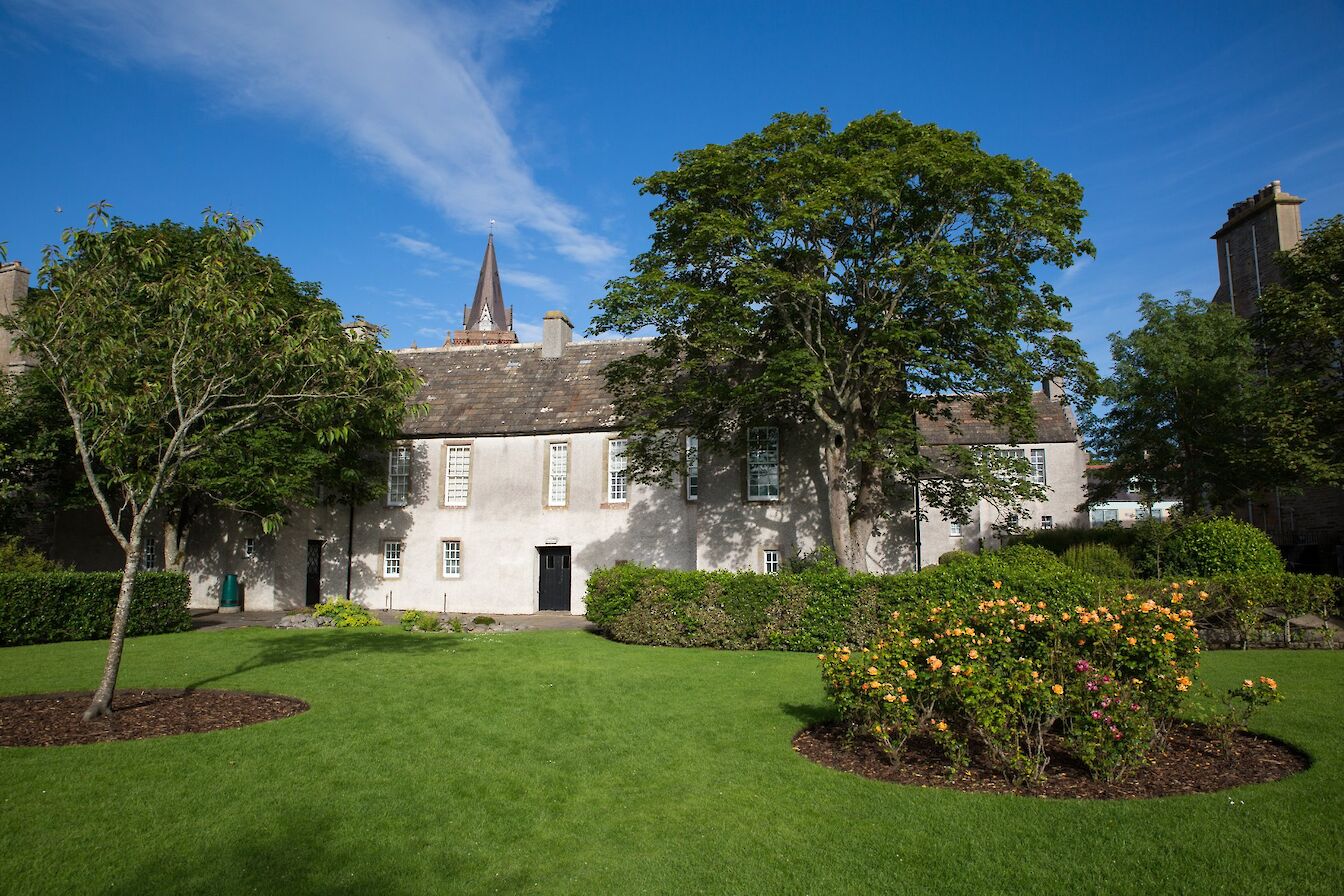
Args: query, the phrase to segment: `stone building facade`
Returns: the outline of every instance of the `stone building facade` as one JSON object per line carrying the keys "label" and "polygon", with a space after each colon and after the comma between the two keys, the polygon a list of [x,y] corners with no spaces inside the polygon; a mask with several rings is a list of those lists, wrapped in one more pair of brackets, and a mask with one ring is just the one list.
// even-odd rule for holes
{"label": "stone building facade", "polygon": [[[778,571],[790,556],[828,543],[820,434],[782,425],[757,425],[733,456],[701,456],[692,436],[683,444],[698,457],[692,474],[666,487],[634,483],[627,473],[619,427],[602,371],[609,362],[645,350],[647,339],[574,341],[572,323],[559,311],[545,315],[541,343],[518,344],[503,304],[492,239],[465,327],[439,348],[401,350],[396,357],[419,374],[424,384],[414,401],[429,411],[406,419],[401,440],[388,457],[383,499],[360,506],[320,506],[296,511],[278,534],[265,535],[256,521],[221,512],[193,523],[185,561],[196,606],[215,606],[225,574],[238,574],[248,609],[291,609],[330,595],[353,597],[373,608],[512,615],[550,609],[583,614],[585,578],[595,568],[630,561],[669,568]],[[1004,527],[1081,525],[1085,463],[1071,412],[1047,383],[1035,396],[1037,442],[1010,446],[1005,432],[972,418],[967,408],[956,412],[963,443],[994,445],[1019,454],[1049,494],[1015,521],[985,501],[960,525],[931,511],[918,527],[909,511],[888,521],[868,545],[870,569],[889,572],[935,562],[946,551],[996,544]],[[56,556],[83,568],[120,568],[116,548],[91,515],[63,521]],[[925,422],[924,437],[933,449],[954,440],[945,423]],[[156,540],[146,546],[146,566],[162,564],[162,545]]]}

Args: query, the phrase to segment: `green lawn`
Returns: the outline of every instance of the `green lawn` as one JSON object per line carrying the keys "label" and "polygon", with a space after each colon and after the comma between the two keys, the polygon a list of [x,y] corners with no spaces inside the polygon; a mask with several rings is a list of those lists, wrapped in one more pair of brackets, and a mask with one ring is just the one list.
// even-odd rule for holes
{"label": "green lawn", "polygon": [[[413,635],[387,630],[243,630],[148,637],[128,642],[121,683],[135,688],[194,685],[284,693],[308,700],[313,709],[298,717],[226,732],[54,749],[0,749],[0,892],[473,893],[477,892],[886,894],[891,893],[1344,893],[1344,739],[1344,652],[1216,652],[1204,666],[1216,686],[1264,673],[1276,677],[1287,700],[1260,716],[1259,726],[1309,751],[1315,766],[1289,781],[1209,795],[1134,802],[1066,802],[907,788],[867,781],[813,765],[790,750],[791,735],[825,711],[813,656],[630,647],[576,631],[494,635]],[[105,645],[81,643],[0,649],[0,693],[88,689],[97,679]]]}

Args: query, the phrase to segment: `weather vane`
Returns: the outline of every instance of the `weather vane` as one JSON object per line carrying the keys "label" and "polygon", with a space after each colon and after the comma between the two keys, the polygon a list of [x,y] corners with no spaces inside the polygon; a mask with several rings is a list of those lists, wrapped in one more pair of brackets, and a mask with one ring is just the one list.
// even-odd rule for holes
{"label": "weather vane", "polygon": [[493,236],[493,229],[495,225],[495,219],[490,219],[489,226],[489,235]]}

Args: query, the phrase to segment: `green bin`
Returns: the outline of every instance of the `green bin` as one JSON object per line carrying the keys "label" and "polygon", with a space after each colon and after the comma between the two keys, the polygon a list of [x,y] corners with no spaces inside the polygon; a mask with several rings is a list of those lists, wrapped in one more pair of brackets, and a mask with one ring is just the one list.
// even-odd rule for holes
{"label": "green bin", "polygon": [[227,574],[224,578],[221,591],[220,604],[221,610],[240,610],[240,595],[238,578],[237,574]]}

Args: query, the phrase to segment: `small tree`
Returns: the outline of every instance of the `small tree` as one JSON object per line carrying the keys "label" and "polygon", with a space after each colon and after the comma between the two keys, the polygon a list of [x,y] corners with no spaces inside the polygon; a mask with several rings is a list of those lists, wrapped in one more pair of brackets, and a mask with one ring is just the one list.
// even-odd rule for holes
{"label": "small tree", "polygon": [[665,482],[683,466],[678,433],[695,433],[702,453],[743,453],[747,427],[765,421],[789,420],[815,429],[822,444],[832,545],[845,567],[864,568],[869,537],[908,487],[919,482],[924,500],[959,519],[983,496],[1008,505],[1040,494],[1027,480],[1025,466],[983,447],[950,446],[936,455],[924,448],[919,418],[951,422],[956,407],[1003,427],[1013,440],[1027,441],[1034,431],[1033,388],[1044,377],[1064,378],[1073,392],[1086,387],[1093,374],[1062,315],[1069,302],[1035,277],[1039,265],[1067,267],[1093,247],[1081,238],[1081,187],[1031,161],[987,154],[974,135],[912,124],[896,114],[876,113],[835,132],[825,114],[779,115],[762,132],[677,155],[678,168],[638,180],[642,192],[657,197],[651,250],[632,261],[632,275],[610,283],[590,332],[657,330],[649,351],[606,368],[636,479]]}
{"label": "small tree", "polygon": [[142,226],[110,218],[103,203],[94,206],[86,228],[66,230],[61,245],[47,248],[36,289],[5,324],[16,332],[19,346],[36,359],[39,373],[54,385],[70,418],[75,444],[94,499],[126,558],[103,677],[84,718],[109,715],[145,529],[169,494],[188,486],[193,466],[222,446],[271,427],[312,434],[320,444],[341,446],[364,418],[386,421],[416,387],[414,376],[381,350],[375,340],[351,340],[342,329],[340,308],[301,284],[274,258],[263,256],[249,244],[260,224],[209,210],[199,230],[171,223]]}
{"label": "small tree", "polygon": [[1137,478],[1147,494],[1178,496],[1186,514],[1207,508],[1228,509],[1237,500],[1272,477],[1269,460],[1261,450],[1255,419],[1263,405],[1264,391],[1246,324],[1226,308],[1181,293],[1175,301],[1161,300],[1146,294],[1140,297],[1141,326],[1126,336],[1110,335],[1113,372],[1101,385],[1100,394],[1107,407],[1087,423],[1090,447],[1111,465],[1093,483],[1092,498],[1104,500],[1129,481]]}
{"label": "small tree", "polygon": [[1270,394],[1262,421],[1271,452],[1283,462],[1296,482],[1344,486],[1344,215],[1316,222],[1294,249],[1277,256],[1284,278],[1284,285],[1267,289],[1260,298],[1252,330],[1261,347],[1270,378]]}

